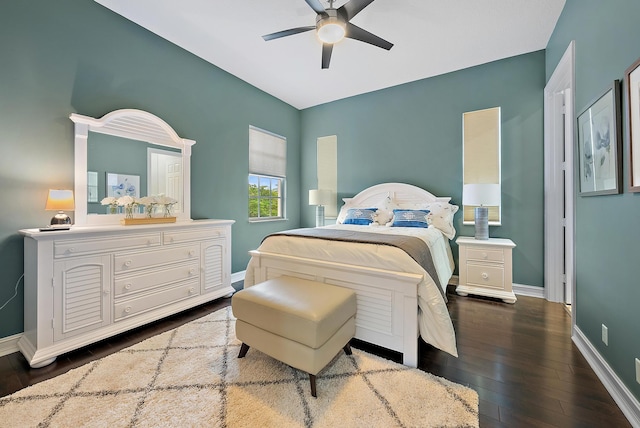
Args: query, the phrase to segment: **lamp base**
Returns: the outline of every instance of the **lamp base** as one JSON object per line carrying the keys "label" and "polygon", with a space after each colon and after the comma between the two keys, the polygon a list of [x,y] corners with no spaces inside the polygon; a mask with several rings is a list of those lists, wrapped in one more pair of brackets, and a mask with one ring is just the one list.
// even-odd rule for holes
{"label": "lamp base", "polygon": [[325,207],[321,205],[317,205],[319,206],[316,206],[316,227],[321,227],[325,225],[324,208]]}
{"label": "lamp base", "polygon": [[50,224],[53,226],[54,225],[71,225],[71,218],[63,212],[59,211],[51,220]]}
{"label": "lamp base", "polygon": [[475,240],[489,240],[488,212],[488,207],[475,207]]}

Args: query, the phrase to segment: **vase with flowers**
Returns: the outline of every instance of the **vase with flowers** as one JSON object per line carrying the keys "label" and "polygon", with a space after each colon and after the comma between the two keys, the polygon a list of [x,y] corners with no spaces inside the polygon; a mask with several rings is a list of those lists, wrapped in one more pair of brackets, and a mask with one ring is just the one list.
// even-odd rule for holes
{"label": "vase with flowers", "polygon": [[138,204],[137,200],[134,197],[127,195],[119,197],[117,201],[119,206],[123,206],[125,211],[125,218],[133,218],[133,213],[134,209]]}
{"label": "vase with flowers", "polygon": [[113,197],[106,197],[101,200],[101,205],[105,205],[109,207],[109,214],[117,214],[118,206],[118,202],[117,198]]}
{"label": "vase with flowers", "polygon": [[156,207],[158,204],[157,198],[154,196],[146,196],[139,199],[139,204],[144,206],[144,208],[145,214],[147,218],[151,218],[152,217]]}
{"label": "vase with flowers", "polygon": [[160,195],[157,199],[158,204],[163,206],[164,208],[164,217],[170,217],[171,215],[171,210],[173,206],[173,205],[177,203],[177,200],[173,198],[169,197],[165,195]]}

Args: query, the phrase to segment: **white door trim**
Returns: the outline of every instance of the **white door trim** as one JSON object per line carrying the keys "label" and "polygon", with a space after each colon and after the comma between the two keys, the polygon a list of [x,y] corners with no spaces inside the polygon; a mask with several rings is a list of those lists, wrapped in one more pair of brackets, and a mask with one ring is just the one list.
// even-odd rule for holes
{"label": "white door trim", "polygon": [[[574,149],[574,70],[574,60],[575,42],[572,40],[544,89],[544,150],[545,180],[545,226],[544,230],[545,246],[545,299],[555,302],[565,302],[565,294],[571,299],[575,288],[574,237]],[[570,294],[565,292],[565,280]],[[575,320],[575,305],[571,316]]]}

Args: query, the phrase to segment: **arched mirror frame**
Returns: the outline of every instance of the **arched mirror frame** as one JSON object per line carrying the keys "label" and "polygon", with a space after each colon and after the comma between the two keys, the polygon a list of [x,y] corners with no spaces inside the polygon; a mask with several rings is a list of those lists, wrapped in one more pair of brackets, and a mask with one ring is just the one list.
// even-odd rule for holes
{"label": "arched mirror frame", "polygon": [[177,221],[191,220],[190,201],[190,164],[191,148],[195,141],[179,137],[172,127],[158,117],[148,112],[134,109],[121,109],[109,113],[98,119],[73,113],[69,118],[74,122],[75,134],[74,140],[75,150],[74,156],[75,170],[75,224],[81,226],[118,224],[123,215],[88,215],[87,204],[87,159],[88,151],[87,147],[89,131],[140,141],[162,146],[180,149],[182,156],[182,175],[183,199],[181,212],[176,213]]}

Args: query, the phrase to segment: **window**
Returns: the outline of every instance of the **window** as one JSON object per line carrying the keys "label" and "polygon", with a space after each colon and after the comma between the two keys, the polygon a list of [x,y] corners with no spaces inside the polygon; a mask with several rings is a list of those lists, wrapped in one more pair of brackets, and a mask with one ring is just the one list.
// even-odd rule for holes
{"label": "window", "polygon": [[87,202],[92,203],[98,203],[98,173],[94,171],[87,171]]}
{"label": "window", "polygon": [[[463,184],[501,184],[501,107],[487,109],[463,113]],[[501,204],[496,206],[488,205],[489,225],[501,225]],[[475,206],[463,205],[463,224],[474,224],[475,216]]]}
{"label": "window", "polygon": [[277,219],[283,219],[285,215],[285,190],[286,168],[286,138],[271,133],[251,126],[249,130],[249,174],[248,187],[249,207],[248,212],[250,221]]}

